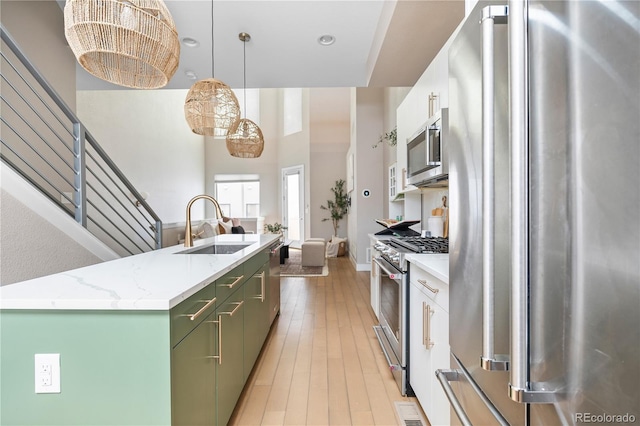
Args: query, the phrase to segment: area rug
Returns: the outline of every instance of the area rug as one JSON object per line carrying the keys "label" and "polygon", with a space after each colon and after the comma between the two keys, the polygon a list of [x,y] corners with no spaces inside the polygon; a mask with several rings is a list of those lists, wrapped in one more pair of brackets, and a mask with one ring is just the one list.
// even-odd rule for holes
{"label": "area rug", "polygon": [[328,266],[326,260],[324,266],[301,266],[301,250],[293,248],[289,248],[289,257],[285,259],[285,263],[280,265],[281,269],[280,276],[328,276]]}

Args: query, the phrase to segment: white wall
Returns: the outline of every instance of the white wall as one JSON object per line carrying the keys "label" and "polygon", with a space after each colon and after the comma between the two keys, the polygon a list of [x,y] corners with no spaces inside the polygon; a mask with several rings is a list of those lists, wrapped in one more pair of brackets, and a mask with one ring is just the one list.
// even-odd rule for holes
{"label": "white wall", "polygon": [[[278,166],[279,164],[278,173],[283,169],[289,167],[302,165],[304,169],[305,183],[304,215],[306,216],[304,233],[308,238],[311,232],[310,227],[310,216],[311,192],[310,178],[311,174],[310,165],[310,119],[309,104],[310,94],[309,89],[302,89],[302,131],[290,135],[284,136],[283,125],[283,119],[284,115],[283,110],[284,101],[283,97],[284,91],[279,89],[278,94],[278,108],[273,111],[277,112],[278,132]],[[279,204],[278,215],[273,221],[265,219],[265,223],[276,222],[282,222],[281,213],[282,206]],[[282,199],[282,189],[279,184],[278,192],[279,200]]]}
{"label": "white wall", "polygon": [[[351,97],[349,88],[330,89],[334,111],[329,113],[323,110],[328,107],[323,100],[327,94],[326,89],[310,89],[310,136],[311,140],[310,153],[310,210],[309,215],[311,232],[309,237],[321,237],[329,240],[334,233],[332,220],[322,221],[326,218],[330,218],[330,212],[319,207],[327,204],[327,200],[334,200],[334,196],[331,190],[337,180],[341,179],[346,181],[346,154],[349,147],[350,136],[349,131],[350,116],[349,109]],[[346,237],[348,224],[346,216],[339,222],[338,236]]]}
{"label": "white wall", "polygon": [[478,0],[465,0],[465,16],[468,16],[475,6],[477,4]]}
{"label": "white wall", "polygon": [[[351,138],[350,149],[356,159],[354,168],[355,182],[354,190],[351,195],[351,210],[349,214],[349,249],[351,258],[357,270],[368,270],[370,266],[370,260],[367,256],[367,249],[370,244],[368,235],[380,231],[380,225],[374,221],[382,217],[385,202],[383,189],[386,184],[386,175],[383,160],[382,150],[371,148],[383,131],[384,101],[384,90],[380,88],[360,88],[352,90],[352,99]],[[371,193],[367,198],[362,194],[365,189]]]}
{"label": "white wall", "polygon": [[[206,182],[205,189],[207,194],[214,195],[214,174],[258,174],[260,178],[260,216],[265,217],[265,223],[281,222],[279,196],[281,192],[279,179],[280,173],[278,161],[280,128],[278,124],[279,103],[281,98],[278,89],[261,89],[260,94],[260,127],[263,133],[265,143],[263,152],[259,158],[247,159],[232,157],[227,150],[224,138],[207,138],[205,145],[205,176]],[[206,211],[208,217],[215,217],[214,207],[207,204]]]}
{"label": "white wall", "polygon": [[[100,91],[79,91],[77,95],[78,116],[98,142],[139,192],[149,193],[147,201],[164,223],[185,221],[185,207],[193,196],[204,193],[205,187],[205,153],[204,138],[191,132],[184,116],[184,102],[187,90],[104,90]],[[204,218],[204,204],[193,207],[192,216],[195,220]]]}

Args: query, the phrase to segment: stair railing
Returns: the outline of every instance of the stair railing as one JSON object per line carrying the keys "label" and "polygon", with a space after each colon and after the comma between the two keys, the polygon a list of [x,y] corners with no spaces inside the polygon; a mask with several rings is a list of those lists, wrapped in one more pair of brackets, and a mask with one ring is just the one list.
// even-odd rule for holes
{"label": "stair railing", "polygon": [[29,60],[6,29],[0,24],[2,47],[0,51],[0,124],[1,160],[13,169],[99,239],[122,257],[162,248],[162,221],[53,88]]}

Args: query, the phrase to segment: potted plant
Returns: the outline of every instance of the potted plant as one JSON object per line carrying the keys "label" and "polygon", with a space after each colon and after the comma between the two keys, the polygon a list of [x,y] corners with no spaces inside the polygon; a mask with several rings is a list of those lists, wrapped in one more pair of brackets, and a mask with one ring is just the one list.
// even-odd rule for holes
{"label": "potted plant", "polygon": [[265,223],[263,228],[265,233],[279,234],[282,235],[284,230],[288,228],[286,227],[281,224],[277,222],[273,224],[269,224]]}
{"label": "potted plant", "polygon": [[333,200],[327,200],[326,205],[319,206],[324,210],[329,210],[330,218],[323,218],[322,221],[332,220],[334,231],[334,236],[337,236],[339,225],[339,221],[344,218],[348,211],[348,199],[344,189],[345,181],[340,179],[335,182],[335,186],[331,188],[334,198]]}

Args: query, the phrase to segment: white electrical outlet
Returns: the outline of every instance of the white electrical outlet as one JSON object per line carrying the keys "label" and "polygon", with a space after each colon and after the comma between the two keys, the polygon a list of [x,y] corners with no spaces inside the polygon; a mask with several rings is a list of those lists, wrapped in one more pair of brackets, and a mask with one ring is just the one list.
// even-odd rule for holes
{"label": "white electrical outlet", "polygon": [[60,354],[35,354],[35,393],[60,393]]}

